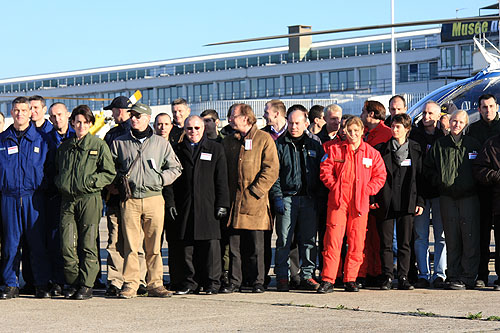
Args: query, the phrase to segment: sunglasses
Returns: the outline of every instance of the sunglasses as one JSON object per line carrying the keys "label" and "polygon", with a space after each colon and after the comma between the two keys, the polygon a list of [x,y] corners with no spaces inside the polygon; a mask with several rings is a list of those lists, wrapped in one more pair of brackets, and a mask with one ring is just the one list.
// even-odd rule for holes
{"label": "sunglasses", "polygon": [[195,130],[198,131],[202,128],[198,126],[195,127],[186,127],[186,130],[191,131]]}
{"label": "sunglasses", "polygon": [[137,119],[140,119],[142,116],[142,114],[138,113],[134,113],[130,112],[131,117],[133,117]]}

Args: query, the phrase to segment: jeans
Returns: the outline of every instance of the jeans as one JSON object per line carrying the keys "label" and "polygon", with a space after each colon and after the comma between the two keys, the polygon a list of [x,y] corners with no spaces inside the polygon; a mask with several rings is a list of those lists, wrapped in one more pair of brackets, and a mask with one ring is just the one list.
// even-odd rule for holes
{"label": "jeans", "polygon": [[446,279],[445,271],[447,267],[446,254],[446,248],[442,221],[441,216],[439,198],[434,198],[432,199],[426,199],[426,205],[423,212],[420,216],[416,216],[414,220],[415,242],[414,246],[416,259],[419,272],[418,278],[423,278],[427,280],[431,280],[431,274],[429,252],[429,237],[430,215],[432,211],[432,220],[434,235],[434,272],[432,280],[439,277]]}
{"label": "jeans", "polygon": [[308,279],[314,276],[316,253],[316,237],[317,229],[316,204],[312,197],[305,196],[283,197],[285,209],[285,215],[277,215],[276,220],[276,231],[277,235],[275,265],[275,271],[277,279],[287,279],[289,275],[289,264],[288,259],[294,233],[295,232],[299,249],[299,255],[301,262],[301,279]]}

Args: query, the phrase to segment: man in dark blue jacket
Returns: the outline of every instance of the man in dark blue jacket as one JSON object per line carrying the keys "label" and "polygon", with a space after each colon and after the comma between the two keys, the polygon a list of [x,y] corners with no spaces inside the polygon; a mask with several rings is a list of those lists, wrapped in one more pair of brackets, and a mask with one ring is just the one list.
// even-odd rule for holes
{"label": "man in dark blue jacket", "polygon": [[50,166],[48,165],[52,159],[47,140],[35,127],[30,121],[31,112],[28,99],[24,97],[18,97],[12,103],[11,113],[14,123],[4,132],[0,136],[0,191],[2,192],[1,205],[3,224],[3,237],[2,249],[4,256],[2,270],[2,274],[6,287],[0,295],[0,299],[10,299],[19,295],[19,282],[16,274],[19,270],[20,255],[19,251],[21,240],[24,235],[30,249],[31,267],[33,272],[37,298],[46,298],[50,296],[47,290],[49,275],[47,264],[44,211],[45,203],[43,190],[47,183],[47,172]]}
{"label": "man in dark blue jacket", "polygon": [[316,201],[318,193],[322,191],[322,184],[319,178],[319,171],[320,161],[324,153],[323,149],[320,143],[309,137],[305,131],[307,124],[306,114],[299,109],[289,113],[287,134],[276,141],[280,166],[279,178],[273,186],[270,192],[273,199],[276,216],[276,227],[277,237],[276,246],[275,269],[278,291],[289,291],[288,276],[288,258],[295,229],[298,228],[296,234],[301,262],[301,287],[310,290],[316,290],[320,285],[313,279],[315,268],[317,221]]}

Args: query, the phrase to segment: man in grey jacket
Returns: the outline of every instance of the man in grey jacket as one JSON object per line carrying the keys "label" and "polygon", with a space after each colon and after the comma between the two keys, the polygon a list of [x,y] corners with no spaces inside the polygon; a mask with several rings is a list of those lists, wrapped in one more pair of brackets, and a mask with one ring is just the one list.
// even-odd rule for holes
{"label": "man in grey jacket", "polygon": [[172,184],[181,173],[182,167],[170,144],[163,138],[154,134],[149,124],[151,117],[151,108],[143,103],[137,103],[130,109],[131,121],[131,131],[117,138],[112,144],[112,153],[118,176],[129,175],[128,180],[132,194],[132,198],[121,202],[120,207],[123,220],[124,250],[124,284],[119,295],[120,298],[131,298],[136,297],[140,279],[138,252],[142,244],[141,227],[144,234],[144,247],[146,258],[148,296],[159,297],[168,297],[172,294],[163,287],[163,266],[161,254],[161,239],[164,217],[164,200],[162,194],[163,187]]}

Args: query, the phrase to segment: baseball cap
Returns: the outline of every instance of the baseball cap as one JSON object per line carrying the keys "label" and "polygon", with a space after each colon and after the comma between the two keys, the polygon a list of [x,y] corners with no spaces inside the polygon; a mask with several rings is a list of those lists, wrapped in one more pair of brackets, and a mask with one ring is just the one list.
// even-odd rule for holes
{"label": "baseball cap", "polygon": [[110,105],[104,107],[104,110],[112,110],[113,108],[128,109],[130,108],[132,104],[131,103],[129,99],[125,96],[119,96],[115,98],[114,98]]}
{"label": "baseball cap", "polygon": [[129,111],[129,112],[133,111],[142,114],[152,115],[152,111],[151,109],[148,105],[141,103],[137,103],[132,106],[132,107]]}

